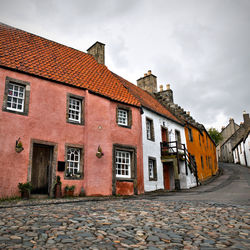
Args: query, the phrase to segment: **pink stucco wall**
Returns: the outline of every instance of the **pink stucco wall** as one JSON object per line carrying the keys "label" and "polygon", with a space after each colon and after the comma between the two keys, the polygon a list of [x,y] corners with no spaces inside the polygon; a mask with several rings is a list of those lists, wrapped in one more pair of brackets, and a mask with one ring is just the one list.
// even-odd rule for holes
{"label": "pink stucco wall", "polygon": [[[87,195],[112,195],[112,154],[113,144],[116,143],[127,145],[131,145],[137,148],[137,174],[138,192],[143,193],[142,149],[141,136],[141,122],[140,109],[133,107],[129,107],[132,109],[133,125],[131,129],[119,127],[116,123],[116,103],[102,97],[92,94],[87,91],[59,84],[34,77],[0,68],[0,94],[1,106],[3,103],[3,97],[4,93],[6,76],[16,79],[30,82],[30,95],[29,114],[26,116],[0,111],[0,146],[1,150],[0,161],[0,197],[7,197],[19,195],[17,186],[19,182],[26,182],[30,177],[28,170],[30,153],[31,139],[46,141],[58,144],[57,161],[65,161],[65,144],[70,143],[84,146],[84,179],[80,180],[64,180],[63,173],[57,173],[61,178],[63,185],[76,185],[75,193],[78,194],[83,186]],[[66,123],[66,97],[67,93],[83,96],[85,99],[85,126]],[[24,151],[19,154],[15,152],[15,141],[20,137],[24,147]],[[100,159],[96,157],[96,152],[99,145],[101,146],[104,156]]]}

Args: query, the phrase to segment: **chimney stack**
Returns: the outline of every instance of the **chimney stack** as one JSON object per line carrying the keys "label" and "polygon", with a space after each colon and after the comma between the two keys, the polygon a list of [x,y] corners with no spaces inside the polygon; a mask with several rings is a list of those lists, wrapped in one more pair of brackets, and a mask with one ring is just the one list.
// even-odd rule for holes
{"label": "chimney stack", "polygon": [[250,126],[250,120],[249,113],[246,113],[246,111],[243,111],[243,115],[244,125],[246,128]]}
{"label": "chimney stack", "polygon": [[160,92],[164,91],[163,90],[163,85],[158,86],[160,87]]}
{"label": "chimney stack", "polygon": [[152,74],[151,70],[148,70],[148,73],[146,73],[145,72],[144,77],[143,77],[137,80],[137,86],[143,89],[144,90],[145,90],[152,94],[157,92],[157,77]]}
{"label": "chimney stack", "polygon": [[102,43],[97,41],[96,43],[92,45],[89,49],[87,49],[88,54],[92,55],[99,64],[101,64],[105,65],[105,44]]}

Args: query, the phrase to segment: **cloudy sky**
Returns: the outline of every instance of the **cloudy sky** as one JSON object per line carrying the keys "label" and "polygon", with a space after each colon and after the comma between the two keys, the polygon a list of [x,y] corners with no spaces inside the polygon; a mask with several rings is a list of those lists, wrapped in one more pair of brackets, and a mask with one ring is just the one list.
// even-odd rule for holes
{"label": "cloudy sky", "polygon": [[106,44],[106,65],[111,70],[134,83],[150,69],[157,77],[158,85],[170,83],[174,94],[174,101],[180,105],[192,115],[197,121],[202,123],[208,128],[213,126],[218,129],[227,124],[230,117],[234,118],[237,123],[241,123],[243,109],[250,113],[250,0],[244,0],[106,0],[0,0],[0,21],[7,24],[58,42],[85,52],[94,42],[99,41]]}

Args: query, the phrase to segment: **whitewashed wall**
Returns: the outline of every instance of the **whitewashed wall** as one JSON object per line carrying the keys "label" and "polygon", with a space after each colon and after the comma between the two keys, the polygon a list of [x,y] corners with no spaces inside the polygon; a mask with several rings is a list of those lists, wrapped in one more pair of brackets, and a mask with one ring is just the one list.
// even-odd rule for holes
{"label": "whitewashed wall", "polygon": [[[179,130],[181,135],[181,142],[186,145],[186,141],[184,127],[178,124],[155,113],[143,108],[142,122],[143,140],[143,155],[144,177],[144,187],[146,192],[155,190],[160,189],[164,189],[163,169],[163,165],[161,161],[161,155],[160,142],[162,142],[161,126],[167,127],[169,134],[169,141],[175,141],[175,130]],[[195,178],[191,175],[186,176],[185,171],[185,166],[184,162],[180,162],[180,172],[181,188],[185,189],[196,185],[194,184]],[[157,181],[149,181],[148,164],[148,157],[152,157],[156,158],[157,172]],[[154,132],[155,140],[153,141],[147,139],[146,128],[146,118],[153,120]]]}
{"label": "whitewashed wall", "polygon": [[249,133],[247,138],[246,139],[244,143],[244,145],[246,156],[247,163],[246,165],[250,167],[250,133]]}

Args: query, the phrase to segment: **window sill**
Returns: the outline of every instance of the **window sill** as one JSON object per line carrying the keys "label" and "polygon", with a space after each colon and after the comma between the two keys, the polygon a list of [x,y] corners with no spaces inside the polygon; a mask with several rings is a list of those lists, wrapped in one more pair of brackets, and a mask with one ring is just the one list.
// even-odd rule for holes
{"label": "window sill", "polygon": [[12,113],[21,115],[28,116],[28,113],[23,111],[18,111],[12,110],[5,108],[3,108],[2,111]]}
{"label": "window sill", "polygon": [[75,125],[79,125],[84,126],[84,123],[83,122],[79,122],[67,120],[67,123]]}
{"label": "window sill", "polygon": [[131,126],[128,125],[116,124],[120,127],[127,128],[131,129]]}
{"label": "window sill", "polygon": [[67,180],[82,180],[83,178],[83,176],[78,177],[74,176],[70,176],[68,177],[64,176],[64,179]]}
{"label": "window sill", "polygon": [[116,177],[116,180],[122,182],[134,182],[134,179],[130,178],[126,178]]}

